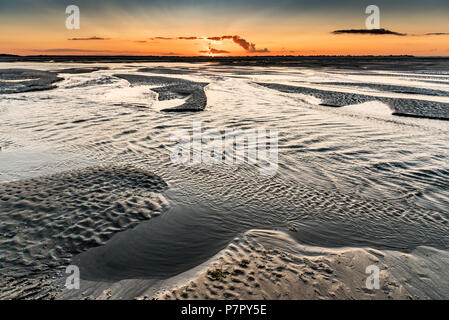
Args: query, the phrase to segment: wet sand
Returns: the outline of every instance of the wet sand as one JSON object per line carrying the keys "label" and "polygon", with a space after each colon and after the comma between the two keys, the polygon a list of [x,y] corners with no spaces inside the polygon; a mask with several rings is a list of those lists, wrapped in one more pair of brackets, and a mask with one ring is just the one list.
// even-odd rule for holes
{"label": "wet sand", "polygon": [[[288,64],[288,58],[237,62],[238,67],[229,67],[230,59],[213,65],[167,66],[147,65],[67,68],[49,65],[35,67],[53,71],[0,71],[7,83],[18,83],[26,87],[36,81],[47,91],[28,95],[21,91],[2,96],[5,106],[0,106],[0,142],[4,148],[2,164],[17,158],[22,163],[4,166],[0,176],[8,182],[0,182],[0,271],[0,298],[55,299],[447,299],[449,288],[446,267],[448,263],[447,172],[447,121],[412,118],[448,119],[448,103],[443,103],[448,95],[445,86],[419,84],[407,86],[402,83],[416,80],[447,84],[447,72],[436,70],[430,75],[424,69],[409,75],[389,72],[401,70],[409,72],[430,61],[444,65],[445,61],[412,59],[387,60],[363,59],[335,59],[332,71],[326,68],[333,62],[314,59],[294,62],[300,67],[309,61],[311,69],[281,70],[261,66]],[[193,121],[203,121],[210,128],[246,130],[262,125],[280,130],[279,173],[269,178],[259,176],[256,168],[245,164],[236,166],[175,166],[170,161],[170,135],[174,127],[189,130]],[[74,263],[81,269],[81,290],[66,290],[64,268]],[[381,269],[380,290],[366,289],[366,268],[374,264]],[[386,85],[373,84],[362,77],[383,76]],[[366,63],[389,73],[356,69]],[[65,78],[56,88],[51,82],[58,73]],[[340,82],[348,74],[355,74],[353,83]],[[72,170],[90,162],[106,164]],[[3,88],[10,93],[17,88],[9,84]],[[392,61],[404,63],[396,69]],[[336,90],[327,90],[325,86],[337,86]],[[172,111],[189,112],[177,116]],[[10,177],[26,178],[10,182]]]}
{"label": "wet sand", "polygon": [[[395,98],[372,96],[365,94],[350,93],[317,89],[307,87],[295,86],[273,83],[256,83],[259,85],[272,89],[287,93],[297,93],[302,94],[320,99],[320,105],[331,107],[342,107],[364,103],[374,101],[379,101],[389,106],[392,110],[393,115],[407,116],[421,118],[444,120],[449,120],[449,103],[431,101],[415,99]],[[420,94],[431,94],[431,92],[422,90]]]}
{"label": "wet sand", "polygon": [[177,98],[187,98],[183,104],[174,107],[162,109],[161,111],[168,112],[193,112],[202,111],[206,108],[207,102],[207,98],[203,88],[209,83],[199,83],[182,79],[157,76],[149,76],[118,74],[114,76],[128,80],[131,84],[150,85],[163,85],[163,86],[152,89],[154,92],[158,93],[158,100],[160,101],[169,100]]}
{"label": "wet sand", "polygon": [[[449,277],[445,270],[449,259],[449,252],[426,247],[419,247],[410,253],[402,253],[397,251],[350,247],[334,249],[301,245],[285,233],[277,231],[261,230],[250,230],[232,241],[228,246],[208,261],[193,269],[164,281],[159,280],[132,279],[110,282],[82,281],[81,290],[62,290],[56,299],[94,299],[98,300],[119,299],[157,300],[174,299],[189,300],[202,299],[223,299],[227,300],[242,299],[256,300],[265,299],[323,299],[327,300],[358,299],[398,299],[402,300],[419,299],[448,299]],[[377,266],[380,271],[379,289],[368,289],[365,282],[370,273],[366,272],[368,266]]]}
{"label": "wet sand", "polygon": [[[169,291],[159,293],[153,298],[158,299],[301,299],[408,299],[447,299],[449,295],[449,277],[445,270],[449,259],[449,252],[421,246],[408,255],[395,251],[381,251],[368,248],[351,248],[331,249],[301,245],[282,232],[258,230],[252,230],[235,240],[221,253],[210,267],[197,278],[185,285]],[[379,289],[367,289],[366,280],[370,274],[366,272],[366,267],[373,265],[380,269]]]}
{"label": "wet sand", "polygon": [[129,166],[111,165],[101,165],[82,169],[69,171],[58,174],[0,184],[0,228],[2,253],[1,262],[2,276],[0,280],[0,298],[50,298],[54,293],[50,279],[66,268],[73,256],[90,248],[102,245],[116,233],[131,228],[140,222],[159,215],[167,208],[167,203],[159,194],[168,187],[162,179],[146,171]]}
{"label": "wet sand", "polygon": [[316,84],[328,85],[337,86],[341,86],[345,87],[346,86],[353,87],[374,89],[375,90],[391,92],[403,94],[414,94],[434,96],[445,96],[445,97],[449,96],[449,92],[448,91],[429,89],[410,86],[388,85],[384,84],[372,83],[364,83],[342,82],[321,82]]}
{"label": "wet sand", "polygon": [[0,94],[10,94],[24,92],[38,91],[47,90],[55,88],[54,82],[55,83],[63,80],[63,78],[57,76],[57,74],[50,72],[37,70],[23,69],[2,69],[0,72]]}

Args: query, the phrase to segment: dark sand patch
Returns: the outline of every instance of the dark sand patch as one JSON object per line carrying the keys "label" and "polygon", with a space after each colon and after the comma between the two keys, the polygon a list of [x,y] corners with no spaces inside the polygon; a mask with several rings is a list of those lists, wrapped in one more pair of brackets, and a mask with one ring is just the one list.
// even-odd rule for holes
{"label": "dark sand patch", "polygon": [[[383,73],[385,72],[380,73],[376,70],[363,72],[331,72],[338,75],[353,76],[351,75],[360,76],[368,76],[383,77],[402,78],[406,78],[402,80],[426,81],[426,79],[437,80],[449,80],[449,77],[446,77],[439,75],[437,70],[432,70],[432,74],[428,73],[422,73],[414,72],[414,69],[400,71],[408,74],[394,73]],[[395,71],[394,69],[390,71]],[[414,73],[407,73],[412,72]]]}
{"label": "dark sand patch", "polygon": [[77,74],[91,73],[96,71],[105,70],[109,70],[109,67],[81,67],[79,68],[71,68],[55,70],[54,72],[58,73]]}
{"label": "dark sand patch", "polygon": [[377,100],[376,97],[358,94],[350,93],[336,92],[305,87],[286,85],[274,83],[256,83],[259,85],[282,92],[289,93],[298,93],[306,95],[312,96],[321,100],[321,104],[320,105],[332,107],[343,107],[348,105],[359,104],[371,101]]}
{"label": "dark sand patch", "polygon": [[449,120],[449,103],[445,103],[425,100],[398,98],[394,98],[371,96],[363,94],[349,93],[316,89],[304,87],[279,84],[275,83],[256,83],[259,85],[282,92],[289,93],[297,93],[312,96],[321,100],[320,106],[341,107],[375,101],[379,101],[389,106],[392,110],[392,114],[396,115],[443,120]]}
{"label": "dark sand patch", "polygon": [[141,68],[136,71],[141,72],[151,73],[162,74],[190,74],[196,71],[195,70],[195,69],[184,67],[174,67],[170,68],[162,67],[157,67],[151,68],[147,67],[145,68]]}
{"label": "dark sand patch", "polygon": [[187,97],[187,98],[184,104],[170,108],[162,109],[162,111],[169,112],[181,112],[190,111],[194,112],[199,111],[203,111],[207,104],[207,99],[206,95],[204,91],[204,87],[193,86],[187,85],[177,85],[171,86],[157,88],[152,91],[159,93],[159,100],[164,100],[176,98],[181,97]]}
{"label": "dark sand patch", "polygon": [[385,103],[389,105],[393,110],[393,115],[400,116],[418,118],[423,118],[439,120],[449,120],[449,103],[443,103],[431,101],[412,99],[385,99]]}
{"label": "dark sand patch", "polygon": [[100,76],[93,79],[90,79],[82,81],[78,81],[73,84],[65,84],[63,89],[82,88],[93,86],[100,86],[113,84],[117,82],[117,78],[107,75],[100,75]]}
{"label": "dark sand patch", "polygon": [[414,81],[427,82],[425,83],[439,84],[448,85],[449,87],[449,79],[445,81],[428,80],[421,80],[411,79]]}
{"label": "dark sand patch", "polygon": [[116,233],[135,226],[141,221],[149,219],[160,214],[168,206],[160,193],[168,187],[162,179],[149,172],[129,166],[102,165],[83,169],[64,172],[48,176],[0,184],[0,244],[2,251],[0,258],[0,298],[50,298],[53,293],[50,277],[65,269],[73,255],[103,244]]}
{"label": "dark sand patch", "polygon": [[372,83],[362,83],[340,82],[322,82],[317,84],[343,86],[364,88],[368,88],[376,90],[405,94],[416,94],[420,95],[441,96],[449,96],[449,91],[421,88],[409,86],[405,86],[391,85]]}
{"label": "dark sand patch", "polygon": [[45,71],[26,69],[0,69],[0,94],[7,94],[36,91],[48,90],[56,88],[53,83],[63,80],[63,78],[58,77],[56,73]]}
{"label": "dark sand patch", "polygon": [[179,98],[187,98],[183,104],[170,108],[163,109],[160,111],[171,112],[190,112],[203,111],[207,104],[207,97],[205,93],[204,88],[208,83],[195,82],[182,79],[158,76],[143,76],[139,75],[117,74],[116,77],[122,78],[134,85],[163,85],[160,87],[152,89],[155,92],[159,94],[158,99],[160,101],[169,100]]}

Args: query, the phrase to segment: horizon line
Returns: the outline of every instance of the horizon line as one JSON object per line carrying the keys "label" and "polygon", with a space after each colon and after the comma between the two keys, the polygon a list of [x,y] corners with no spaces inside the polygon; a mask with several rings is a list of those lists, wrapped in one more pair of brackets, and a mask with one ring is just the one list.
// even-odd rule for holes
{"label": "horizon line", "polygon": [[364,54],[360,55],[342,54],[337,54],[297,55],[293,55],[289,54],[283,55],[224,55],[209,56],[205,55],[155,55],[111,54],[45,54],[27,55],[23,55],[0,53],[0,57],[18,57],[22,58],[35,57],[97,57],[125,57],[146,58],[150,57],[155,58],[207,58],[211,59],[222,58],[258,58],[281,57],[403,57],[436,58],[449,58],[449,55],[442,55],[438,56],[426,55],[399,54],[381,55]]}

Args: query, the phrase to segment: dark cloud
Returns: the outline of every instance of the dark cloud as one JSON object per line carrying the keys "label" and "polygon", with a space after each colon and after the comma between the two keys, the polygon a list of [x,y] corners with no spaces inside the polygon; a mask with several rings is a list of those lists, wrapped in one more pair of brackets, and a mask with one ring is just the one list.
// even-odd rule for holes
{"label": "dark cloud", "polygon": [[228,35],[224,35],[226,36],[219,36],[209,37],[206,39],[214,41],[227,40],[227,39],[232,40],[232,41],[240,46],[246,51],[252,53],[263,52],[265,53],[270,51],[266,48],[260,50],[256,49],[256,45],[253,43],[251,43],[237,35],[232,36]]}
{"label": "dark cloud", "polygon": [[406,36],[407,34],[396,32],[381,28],[382,29],[354,29],[340,30],[336,30],[331,33],[336,34],[361,34],[380,35],[391,35],[402,36]]}
{"label": "dark cloud", "polygon": [[244,39],[239,37],[240,36],[234,35],[232,39],[234,42],[235,43],[239,45],[244,49],[247,51],[251,52],[256,50],[255,45],[256,44],[250,43]]}
{"label": "dark cloud", "polygon": [[356,29],[338,30],[331,32],[334,34],[360,34],[381,35],[386,35],[407,36],[444,36],[449,35],[449,33],[443,32],[438,32],[422,34],[409,34],[396,32],[385,29],[381,28],[383,29]]}
{"label": "dark cloud", "polygon": [[252,53],[259,52],[268,52],[270,51],[266,48],[259,50],[257,50],[255,45],[254,43],[250,43],[244,39],[239,37],[240,36],[236,35],[232,37],[233,42],[239,45],[248,52]]}
{"label": "dark cloud", "polygon": [[228,39],[232,39],[234,37],[231,35],[227,35],[223,36],[219,36],[209,37],[206,39],[210,40],[217,41]]}
{"label": "dark cloud", "polygon": [[152,40],[171,40],[174,38],[166,37],[153,37],[148,39]]}
{"label": "dark cloud", "polygon": [[110,40],[110,38],[106,38],[94,36],[90,37],[80,38],[70,38],[67,40],[73,40],[71,41],[76,40]]}
{"label": "dark cloud", "polygon": [[[270,52],[268,48],[260,49],[256,49],[256,45],[253,43],[251,43],[237,35],[226,35],[222,36],[213,36],[204,38],[195,36],[180,36],[175,39],[182,40],[208,40],[212,41],[231,40],[242,48],[249,53],[266,53]],[[156,37],[154,38],[149,38],[153,40],[159,39],[166,40],[172,39],[174,38]],[[230,53],[228,52],[213,52],[216,53]]]}

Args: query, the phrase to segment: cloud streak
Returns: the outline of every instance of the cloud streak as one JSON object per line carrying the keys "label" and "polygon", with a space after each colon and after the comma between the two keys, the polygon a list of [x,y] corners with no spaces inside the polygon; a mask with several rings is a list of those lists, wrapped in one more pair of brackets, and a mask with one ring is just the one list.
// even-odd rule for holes
{"label": "cloud streak", "polygon": [[78,53],[85,52],[100,52],[105,50],[94,50],[82,49],[64,48],[55,48],[53,49],[35,49],[29,50],[33,52],[51,53],[70,52]]}
{"label": "cloud streak", "polygon": [[93,40],[110,40],[110,38],[106,38],[94,36],[90,37],[78,38],[69,38],[68,40],[74,41],[78,41]]}
{"label": "cloud streak", "polygon": [[213,41],[230,40],[237,44],[249,53],[266,53],[271,52],[267,49],[269,48],[260,49],[260,50],[256,49],[256,45],[253,43],[251,43],[237,35],[232,36],[230,35],[223,35],[225,36],[220,36],[208,37],[205,39]]}
{"label": "cloud streak", "polygon": [[49,49],[32,49],[27,51],[38,53],[49,53],[53,54],[72,53],[86,53],[96,55],[102,55],[106,54],[111,55],[132,55],[134,54],[146,56],[182,56],[182,54],[175,52],[165,52],[143,51],[127,50],[123,51],[109,50],[97,49],[99,50],[91,49],[65,48],[51,48]]}
{"label": "cloud streak", "polygon": [[153,37],[148,39],[152,40],[173,40],[173,38],[167,37]]}
{"label": "cloud streak", "polygon": [[[152,41],[161,40],[198,40],[215,41],[230,40],[242,48],[249,53],[266,53],[270,52],[268,48],[261,49],[257,49],[255,44],[250,42],[243,38],[238,35],[225,35],[221,36],[202,37],[194,36],[180,36],[175,38],[169,37],[164,37],[160,36],[147,38]],[[74,41],[102,40],[110,40],[110,38],[106,38],[102,37],[93,36],[89,37],[70,38],[67,40]],[[214,53],[229,53],[229,51],[216,49],[211,49],[215,51]],[[138,40],[134,43],[145,43],[146,41],[142,40]],[[334,33],[342,32],[342,30],[338,31],[334,31]]]}
{"label": "cloud streak", "polygon": [[381,28],[382,29],[352,29],[336,30],[331,33],[336,34],[360,34],[379,35],[390,35],[401,36],[405,36],[408,34],[396,32],[389,30]]}
{"label": "cloud streak", "polygon": [[381,28],[383,29],[352,29],[336,30],[331,32],[334,34],[358,34],[379,35],[385,35],[406,36],[419,36],[417,37],[424,36],[448,36],[449,34],[448,32],[437,32],[422,34],[409,34],[396,32]]}
{"label": "cloud streak", "polygon": [[241,47],[246,51],[250,53],[264,53],[269,52],[268,48],[265,48],[260,50],[256,49],[256,45],[253,43],[251,43],[237,35],[232,36],[230,35],[224,35],[226,36],[221,36],[207,37],[207,40],[215,41],[228,40],[228,39],[239,45]]}
{"label": "cloud streak", "polygon": [[256,47],[254,43],[251,43],[240,37],[236,35],[232,37],[233,42],[239,45],[248,52],[252,53],[257,52],[268,52],[270,51],[266,48],[265,48],[261,50],[256,49]]}
{"label": "cloud streak", "polygon": [[[214,41],[231,40],[242,48],[249,53],[266,53],[270,52],[268,48],[260,49],[256,49],[256,44],[249,42],[243,38],[238,35],[226,35],[222,36],[201,37],[195,36],[181,36],[174,38],[159,37],[149,38],[155,40],[205,40]],[[206,52],[210,51],[202,51],[202,53]],[[230,53],[228,52],[220,52],[223,53]],[[219,50],[220,51],[226,51],[224,50]],[[219,49],[215,49],[213,50],[217,50]]]}

